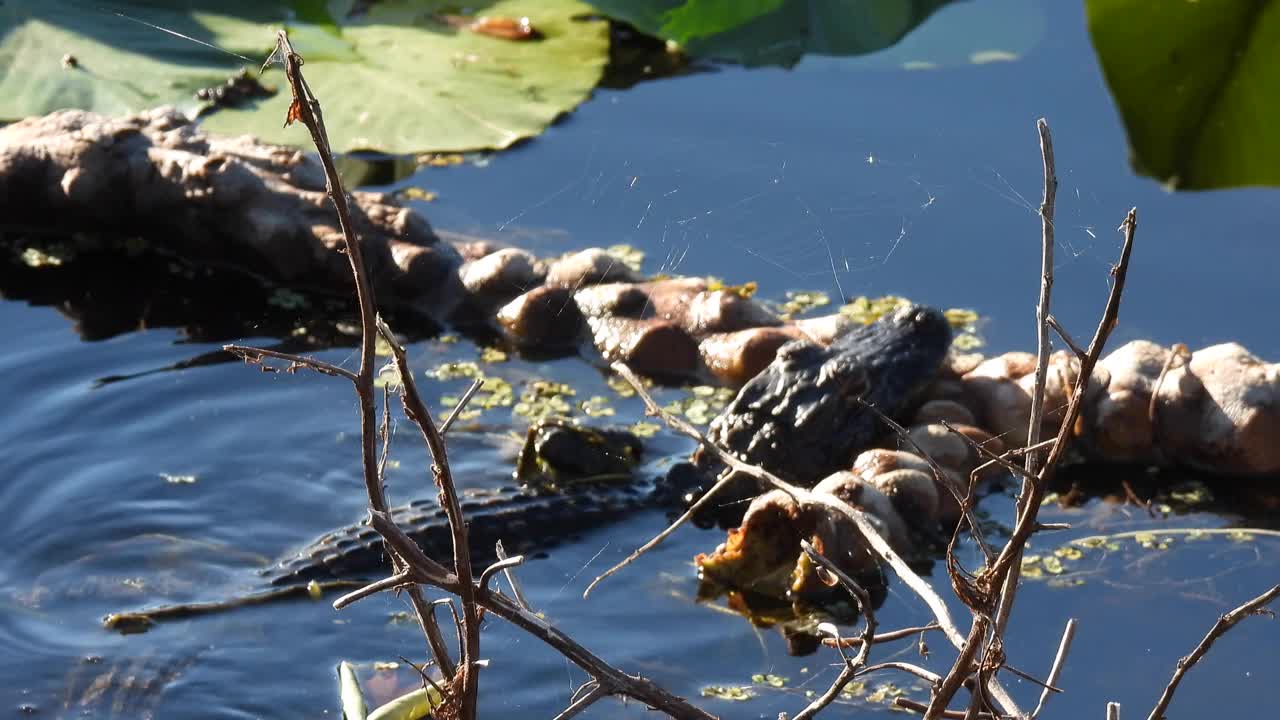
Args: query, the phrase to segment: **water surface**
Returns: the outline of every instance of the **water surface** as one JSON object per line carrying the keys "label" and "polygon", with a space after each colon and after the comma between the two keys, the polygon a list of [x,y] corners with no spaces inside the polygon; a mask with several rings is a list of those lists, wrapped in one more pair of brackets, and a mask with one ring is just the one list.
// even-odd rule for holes
{"label": "water surface", "polygon": [[[845,295],[894,293],[933,304],[976,308],[990,351],[1031,348],[1038,264],[1040,163],[1033,121],[1045,115],[1055,131],[1059,176],[1056,314],[1077,337],[1087,337],[1105,296],[1108,270],[1120,247],[1116,227],[1130,206],[1140,207],[1138,241],[1115,343],[1138,337],[1198,346],[1235,339],[1265,358],[1280,358],[1271,310],[1280,298],[1271,274],[1280,263],[1273,224],[1280,198],[1272,189],[1173,195],[1130,173],[1122,128],[1095,64],[1077,3],[1042,3],[1034,43],[1017,62],[952,65],[926,71],[815,60],[788,71],[731,68],[604,91],[542,137],[478,165],[424,170],[404,182],[440,193],[436,202],[418,204],[435,225],[549,252],[626,242],[647,252],[646,270],[756,280],[767,299],[801,287]],[[343,658],[365,664],[424,653],[416,628],[397,619],[405,603],[383,596],[336,614],[327,603],[296,602],[161,626],[144,635],[116,636],[98,625],[106,612],[171,600],[205,599],[255,587],[254,567],[362,514],[357,417],[348,387],[328,377],[265,375],[232,363],[153,372],[217,349],[226,331],[185,332],[151,324],[94,332],[79,308],[125,302],[118,297],[44,298],[37,276],[23,275],[23,292],[5,287],[0,319],[11,340],[1,351],[0,501],[7,510],[1,536],[0,706],[48,717],[117,714],[124,717],[320,717],[337,712],[333,667]],[[772,717],[798,708],[833,676],[832,656],[789,657],[780,634],[692,601],[697,585],[689,559],[720,539],[712,532],[687,529],[584,601],[580,594],[591,578],[663,526],[662,513],[650,512],[552,551],[520,573],[534,607],[601,655],[729,717]],[[1066,617],[1080,617],[1081,627],[1049,716],[1098,717],[1108,699],[1145,714],[1174,666],[1219,613],[1277,582],[1276,540],[1259,534],[1242,541],[1219,536],[1151,551],[1131,539],[1082,559],[1065,582],[1029,581],[1020,594],[1007,653],[1019,669],[1044,674]],[[1179,715],[1240,714],[1275,705],[1280,649],[1272,623],[1251,619],[1193,672],[1174,704]],[[492,621],[484,633],[486,717],[554,717],[584,676],[531,638]],[[1072,537],[1134,529],[1276,524],[1258,502],[1167,516],[1094,499],[1078,508],[1049,510],[1050,518],[1078,526],[1033,548],[1045,554]],[[492,411],[452,435],[455,470],[468,487],[502,482],[520,425],[507,411]],[[485,369],[514,382],[542,376],[573,383],[580,398],[609,396],[619,423],[639,419],[637,403],[616,398],[599,373],[575,358],[546,362],[511,360]],[[399,500],[430,492],[422,452],[406,425],[397,436],[389,490]],[[698,696],[707,685],[747,685],[756,672],[788,677],[788,690],[757,689],[758,699],[740,704]],[[476,344],[430,339],[410,348],[420,373],[446,360],[478,360]],[[922,604],[895,582],[879,617],[884,628],[928,621]],[[233,332],[244,342],[277,343],[278,308]],[[433,403],[466,386],[418,376]],[[648,717],[640,707],[603,704],[592,717]],[[887,714],[864,698],[831,716]],[[353,366],[351,348],[321,351],[329,362]],[[667,436],[655,448],[675,456],[688,445]],[[944,668],[943,639],[933,638],[931,667]],[[152,687],[121,688],[129,674],[156,679]],[[983,508],[1007,516],[1008,499],[998,495]],[[1020,698],[1034,698],[1038,688],[1010,680]],[[124,667],[112,681],[93,684],[113,667]],[[910,643],[876,654],[915,653]],[[883,677],[920,696],[904,678]],[[949,8],[928,22],[947,23]]]}

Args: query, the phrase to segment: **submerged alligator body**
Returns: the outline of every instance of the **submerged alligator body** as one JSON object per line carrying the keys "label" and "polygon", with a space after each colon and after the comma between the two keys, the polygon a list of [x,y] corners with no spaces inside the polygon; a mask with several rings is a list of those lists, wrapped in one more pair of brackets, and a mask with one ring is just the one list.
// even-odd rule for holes
{"label": "submerged alligator body", "polygon": [[[861,404],[868,401],[890,416],[899,417],[937,372],[950,344],[950,329],[942,313],[932,309],[912,306],[851,332],[828,348],[797,340],[783,347],[774,363],[748,384],[711,426],[712,438],[748,460],[787,477],[812,484],[828,469],[847,468],[857,452],[869,446],[881,431],[879,420]],[[494,560],[494,546],[500,539],[509,553],[520,554],[547,547],[641,509],[673,503],[700,487],[713,465],[701,461],[701,472],[682,462],[654,483],[592,482],[566,490],[549,490],[536,485],[475,493],[463,498],[462,509],[467,520],[473,560],[478,564]],[[380,535],[362,522],[327,534],[266,572],[272,584],[283,585],[369,573],[383,566],[385,556]],[[538,448],[540,458],[562,468],[610,467],[610,463],[585,462],[581,455],[593,448],[634,468],[638,447],[616,433],[602,433],[567,424],[532,429],[525,449]],[[445,514],[434,499],[422,499],[392,510],[396,520],[428,556],[443,560],[451,556],[451,535]],[[574,459],[548,455],[549,447],[578,447]]]}
{"label": "submerged alligator body", "polygon": [[[495,547],[499,540],[511,556],[548,548],[573,536],[619,519],[634,510],[658,505],[654,490],[634,483],[620,483],[607,487],[603,485],[566,492],[544,492],[512,486],[490,491],[466,492],[460,504],[467,521],[473,561],[480,567],[496,560]],[[271,584],[279,586],[369,574],[386,564],[382,538],[373,528],[362,522],[327,533],[293,556],[264,571]],[[452,557],[452,537],[447,518],[436,499],[420,499],[391,509],[395,521],[429,557],[444,561]]]}

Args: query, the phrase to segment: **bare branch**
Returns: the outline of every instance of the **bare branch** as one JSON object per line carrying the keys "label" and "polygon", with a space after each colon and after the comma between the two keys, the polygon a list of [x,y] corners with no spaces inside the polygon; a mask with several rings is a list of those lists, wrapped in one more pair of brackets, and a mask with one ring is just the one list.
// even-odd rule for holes
{"label": "bare branch", "polygon": [[340,610],[364,598],[382,591],[402,586],[412,581],[412,575],[406,571],[377,581],[342,596],[333,602],[334,610]]}
{"label": "bare branch", "polygon": [[485,381],[481,378],[477,378],[467,390],[443,422],[440,428],[440,433],[442,436],[447,435],[448,431],[456,419],[470,401],[483,385]]}
{"label": "bare branch", "polygon": [[941,684],[943,678],[936,674],[918,666],[910,663],[891,661],[865,667],[856,674],[859,677],[878,671],[888,669],[899,670],[917,676],[936,687]]}
{"label": "bare branch", "polygon": [[[928,707],[925,704],[905,697],[896,697],[893,702],[894,705],[903,709],[919,713],[924,713]],[[939,716],[943,718],[958,720],[964,720],[969,717],[969,714],[963,711],[946,710]],[[978,720],[995,720],[995,717],[989,713],[982,712],[977,714]]]}
{"label": "bare branch", "polygon": [[[933,630],[939,630],[940,626],[936,623],[930,623],[922,626],[910,627],[878,634],[873,637],[872,642],[876,644],[880,644],[915,636],[921,633]],[[824,638],[822,643],[829,647],[859,647],[864,640],[860,637],[851,637],[838,640]]]}
{"label": "bare branch", "polygon": [[[700,443],[731,470],[748,476],[763,484],[781,489],[802,505],[821,505],[842,515],[855,525],[870,547],[885,563],[891,566],[904,583],[923,600],[935,616],[941,629],[953,646],[960,650],[964,649],[965,639],[958,629],[945,602],[888,544],[862,512],[833,496],[814,493],[792,485],[765,470],[742,461],[710,441],[696,428],[662,409],[653,399],[636,376],[623,363],[613,363],[612,369],[624,377],[644,403],[648,414],[658,417],[671,427]],[[1014,700],[997,682],[993,680],[991,692],[1004,712],[1013,715],[1022,714]],[[690,514],[686,514],[661,535],[666,536]],[[706,495],[711,495],[730,478],[725,477]],[[652,547],[657,542],[651,541],[644,548]]]}
{"label": "bare branch", "polygon": [[488,584],[493,575],[499,572],[505,572],[512,568],[522,565],[525,559],[523,555],[518,555],[508,558],[502,559],[488,566],[482,573],[478,581],[482,592],[488,592]]}
{"label": "bare branch", "polygon": [[1147,720],[1163,720],[1164,714],[1185,674],[1204,657],[1217,639],[1223,635],[1246,617],[1267,612],[1264,607],[1280,596],[1280,585],[1276,585],[1265,592],[1221,616],[1205,636],[1189,655],[1179,659],[1174,673]]}
{"label": "bare branch", "polygon": [[982,551],[987,562],[992,558],[991,550],[981,533],[981,527],[973,513],[964,493],[952,483],[947,475],[934,459],[917,444],[905,428],[874,405],[859,398],[858,402],[864,407],[872,411],[883,422],[896,432],[899,438],[911,446],[915,453],[929,464],[938,483],[952,494],[961,509],[970,533]]}
{"label": "bare branch", "polygon": [[609,695],[608,691],[601,686],[597,685],[584,695],[576,700],[568,707],[554,718],[554,720],[567,720],[577,715],[600,699]]}
{"label": "bare branch", "polygon": [[[356,373],[320,360],[306,356],[232,344],[223,345],[223,350],[239,357],[246,362],[261,366],[264,371],[291,373],[298,369],[310,369],[323,374],[344,378],[357,383],[357,377]],[[282,370],[265,364],[266,359],[280,360],[290,364]]]}
{"label": "bare branch", "polygon": [[1048,324],[1055,332],[1072,350],[1078,359],[1086,356],[1086,351],[1079,347],[1067,331],[1053,315],[1048,315],[1047,320]]}
{"label": "bare branch", "polygon": [[1046,686],[1042,692],[1036,707],[1031,714],[1031,719],[1035,720],[1043,710],[1050,694],[1050,687],[1057,684],[1065,659],[1069,652],[1078,621],[1074,618],[1069,618],[1066,624],[1046,682]]}
{"label": "bare branch", "polygon": [[821,553],[816,550],[807,540],[801,540],[801,547],[808,558],[823,570],[833,576],[839,583],[858,603],[859,609],[864,617],[864,626],[858,654],[853,659],[846,658],[840,673],[825,692],[811,702],[795,716],[795,720],[807,720],[813,717],[837,698],[850,681],[854,679],[865,665],[871,649],[874,644],[874,636],[877,624],[871,599],[867,591]]}
{"label": "bare branch", "polygon": [[[523,592],[521,585],[515,574],[509,568],[504,568],[503,572],[514,597],[520,606],[526,610],[530,610],[531,606]],[[505,560],[509,558],[500,539],[495,543],[495,554],[498,560]]]}
{"label": "bare branch", "polygon": [[442,435],[437,429],[418,391],[404,350],[381,317],[374,317],[377,329],[389,346],[401,378],[401,401],[406,416],[419,427],[424,440],[429,447],[433,461],[432,470],[436,484],[440,491],[440,501],[448,519],[452,535],[454,571],[458,579],[457,592],[462,604],[464,649],[459,665],[463,674],[462,698],[469,710],[464,717],[473,718],[478,684],[478,672],[480,619],[476,587],[473,580],[467,527],[448,461],[447,448]]}

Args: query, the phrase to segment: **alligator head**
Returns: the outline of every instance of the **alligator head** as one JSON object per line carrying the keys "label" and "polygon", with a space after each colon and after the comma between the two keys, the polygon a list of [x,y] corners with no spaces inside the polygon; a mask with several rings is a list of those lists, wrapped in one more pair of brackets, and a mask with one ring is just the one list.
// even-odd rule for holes
{"label": "alligator head", "polygon": [[[812,485],[834,471],[848,469],[857,453],[870,446],[883,429],[877,416],[864,405],[871,404],[890,417],[899,418],[911,405],[918,392],[935,376],[950,346],[951,329],[943,313],[931,308],[913,306],[900,309],[872,324],[851,331],[826,348],[806,341],[794,341],[782,347],[771,365],[744,386],[733,401],[711,424],[708,437],[743,460],[798,483]],[[700,465],[707,466],[707,453],[701,454]]]}

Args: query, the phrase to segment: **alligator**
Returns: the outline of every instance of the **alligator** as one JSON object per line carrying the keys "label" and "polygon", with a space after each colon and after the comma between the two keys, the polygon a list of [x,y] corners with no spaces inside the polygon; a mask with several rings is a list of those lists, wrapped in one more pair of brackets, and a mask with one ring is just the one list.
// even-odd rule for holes
{"label": "alligator", "polygon": [[[810,486],[830,471],[848,467],[858,452],[872,444],[883,428],[867,402],[892,417],[901,418],[937,372],[950,346],[950,326],[941,312],[930,308],[907,307],[864,327],[853,330],[826,348],[802,339],[786,344],[766,371],[747,383],[711,427],[711,437],[746,460]],[[538,549],[618,519],[641,508],[669,505],[706,485],[715,466],[699,455],[694,464],[680,463],[652,482],[605,482],[597,479],[635,466],[640,444],[623,433],[594,431],[564,422],[532,428],[520,466],[529,468],[531,451],[545,471],[548,464],[572,476],[595,474],[579,482],[562,476],[554,488],[540,482],[468,495],[461,506],[468,523],[474,561],[479,564],[493,560],[496,541],[501,540],[513,554]],[[384,553],[380,536],[363,522],[328,533],[265,572],[271,584],[284,585],[371,572],[383,566]],[[422,499],[394,509],[393,516],[429,557],[451,557],[451,538],[445,514],[434,499]]]}
{"label": "alligator", "polygon": [[868,404],[892,418],[902,418],[940,368],[951,344],[951,327],[943,313],[928,307],[907,305],[871,324],[854,328],[826,348],[803,340],[782,346],[771,364],[746,384],[710,426],[709,439],[741,459],[808,487],[831,473],[849,468],[857,454],[870,446],[884,427]]}

